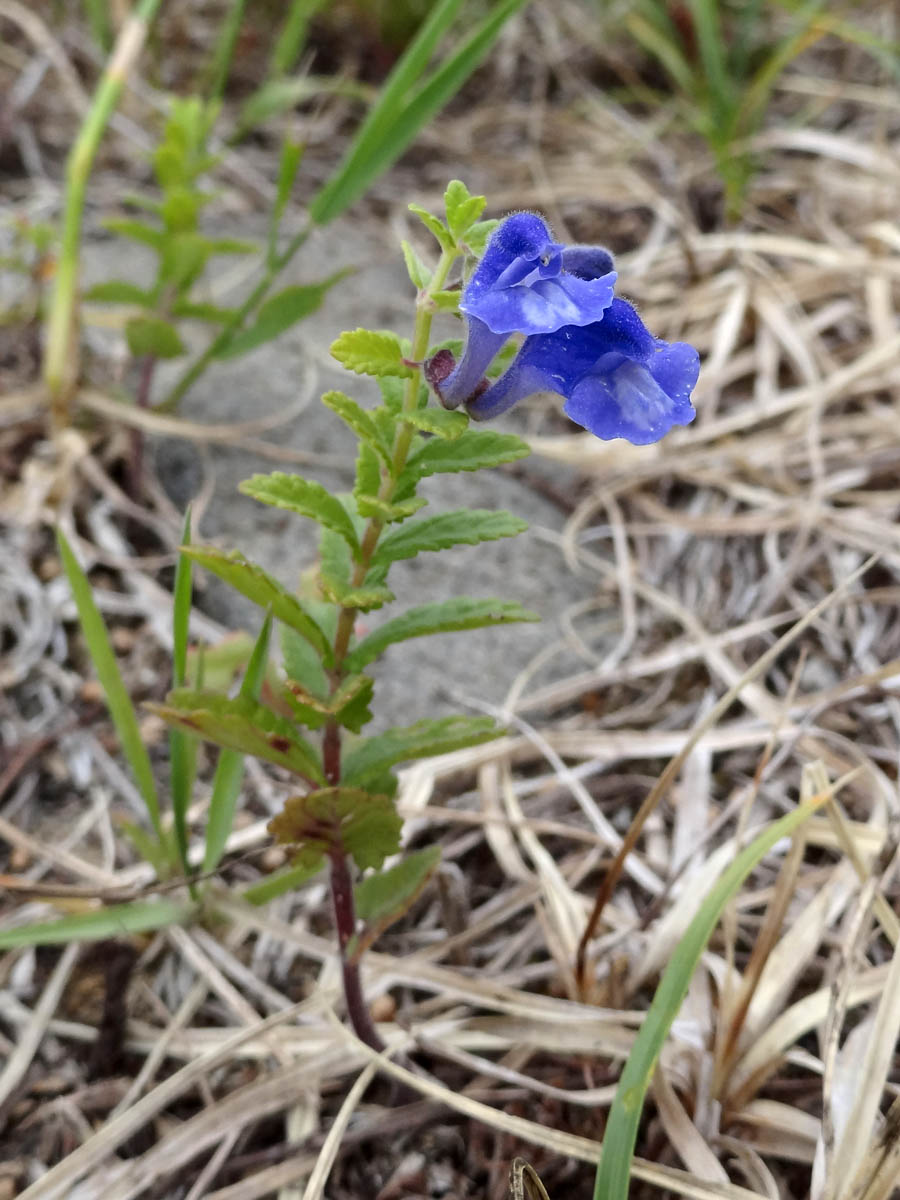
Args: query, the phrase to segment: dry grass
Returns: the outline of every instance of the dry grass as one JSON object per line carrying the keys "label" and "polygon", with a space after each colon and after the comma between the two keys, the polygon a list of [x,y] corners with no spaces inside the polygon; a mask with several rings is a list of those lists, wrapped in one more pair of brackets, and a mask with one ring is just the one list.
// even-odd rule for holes
{"label": "dry grass", "polygon": [[[504,1196],[507,1165],[517,1151],[537,1164],[551,1196],[585,1197],[616,1081],[656,982],[705,891],[751,830],[847,775],[825,812],[751,878],[710,946],[658,1068],[634,1166],[634,1195],[887,1200],[898,1176],[900,965],[897,915],[900,574],[897,403],[900,368],[899,100],[860,51],[824,44],[794,68],[778,92],[741,226],[727,230],[707,216],[714,184],[705,152],[661,113],[620,109],[587,78],[599,60],[581,44],[581,7],[538,5],[480,82],[491,103],[457,107],[406,164],[378,187],[376,201],[394,203],[409,180],[425,191],[479,146],[469,178],[502,207],[541,207],[565,236],[613,242],[624,288],[657,334],[693,341],[705,356],[694,425],[651,449],[607,445],[564,430],[553,406],[536,400],[527,418],[536,454],[566,467],[556,491],[568,514],[558,541],[561,560],[584,580],[593,598],[560,618],[561,635],[509,689],[507,740],[407,769],[400,796],[410,844],[442,841],[442,880],[366,959],[365,983],[392,1055],[377,1063],[334,1017],[340,994],[322,888],[315,885],[259,911],[220,894],[227,927],[176,929],[133,943],[137,961],[53,951],[8,953],[0,962],[0,1115],[7,1147],[0,1185],[33,1200],[169,1198]],[[97,567],[101,608],[116,618],[135,685],[152,692],[166,646],[166,604],[158,575],[178,539],[178,519],[159,495],[154,510],[138,511],[115,484],[116,437],[75,434],[51,457],[26,388],[0,400],[0,462],[10,487],[1,504],[0,603],[4,620],[0,837],[7,842],[8,921],[20,922],[148,887],[152,872],[128,858],[111,817],[136,805],[62,627],[71,615],[51,551],[47,522],[57,515]],[[574,956],[600,880],[645,798],[677,755],[681,768],[655,801],[590,948],[592,1002],[577,998]],[[232,838],[231,881],[273,866],[265,823],[285,785],[258,767],[249,773],[245,821]],[[71,110],[79,108],[78,80],[45,48]],[[251,431],[180,429],[207,442]],[[36,51],[27,41],[5,52],[4,65]],[[84,407],[105,416],[106,399],[87,391]],[[105,1037],[112,1071],[89,1055]],[[759,664],[778,637],[792,631],[780,653]],[[198,613],[198,636],[221,632]],[[396,1078],[423,1098],[389,1090]]]}

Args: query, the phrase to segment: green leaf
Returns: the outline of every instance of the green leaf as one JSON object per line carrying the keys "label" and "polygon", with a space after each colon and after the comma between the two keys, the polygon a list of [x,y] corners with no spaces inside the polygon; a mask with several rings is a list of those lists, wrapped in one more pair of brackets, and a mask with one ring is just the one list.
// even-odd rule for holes
{"label": "green leaf", "polygon": [[318,309],[329,289],[352,272],[343,268],[318,284],[290,286],[270,297],[260,308],[255,321],[252,325],[235,333],[215,356],[220,359],[231,359],[245,354],[274,339],[299,321],[307,317]]}
{"label": "green leaf", "polygon": [[360,440],[370,447],[388,467],[391,463],[390,449],[384,442],[372,416],[357,403],[343,392],[333,390],[324,394],[321,398],[322,403],[334,412],[350,427]]}
{"label": "green leaf", "polygon": [[380,377],[377,381],[384,403],[384,407],[394,416],[399,415],[403,408],[405,385],[400,378],[392,377]]}
{"label": "green leaf", "polygon": [[319,656],[307,640],[299,635],[289,626],[281,626],[281,645],[285,672],[289,678],[296,680],[304,686],[306,690],[321,699],[327,696],[329,691],[328,678]]}
{"label": "green leaf", "polygon": [[366,612],[378,609],[394,601],[396,595],[387,588],[378,585],[355,588],[341,583],[328,577],[322,576],[320,582],[323,594],[329,603]]}
{"label": "green leaf", "polygon": [[0,931],[0,951],[28,946],[65,944],[77,941],[92,941],[116,937],[129,933],[140,933],[189,922],[196,912],[196,906],[190,902],[164,898],[112,905],[84,913],[73,914],[54,921],[28,924]]}
{"label": "green leaf", "polygon": [[[170,783],[175,838],[183,873],[189,876],[187,813],[195,781],[197,741],[181,729],[169,729]],[[188,639],[192,597],[192,580],[191,561],[183,550],[178,557],[173,592],[173,686],[180,687],[186,684]],[[191,536],[191,511],[189,507],[185,516],[182,534],[182,544],[189,544]]]}
{"label": "green leaf", "polygon": [[381,332],[359,328],[354,331],[343,332],[330,346],[332,356],[346,368],[358,374],[407,378],[414,376],[415,370],[405,362],[401,342],[395,333]]}
{"label": "green leaf", "polygon": [[451,473],[492,467],[525,457],[531,452],[526,442],[514,435],[488,431],[480,431],[468,429],[453,442],[431,440],[411,456],[406,471],[414,479],[439,473]]}
{"label": "green leaf", "polygon": [[297,862],[300,866],[320,865],[325,854],[334,849],[341,849],[353,857],[360,869],[381,866],[385,858],[399,850],[402,822],[389,796],[371,793],[360,788],[343,786],[316,790],[304,796],[291,797],[286,801],[283,812],[269,822],[268,829],[279,843],[298,847]]}
{"label": "green leaf", "polygon": [[281,472],[274,472],[267,475],[256,475],[239,485],[240,491],[265,503],[299,513],[338,533],[347,543],[355,559],[359,557],[360,547],[353,521],[339,499],[332,495],[320,484]]}
{"label": "green leaf", "polygon": [[248,753],[318,782],[323,779],[321,766],[313,749],[297,733],[292,723],[266,707],[241,696],[229,698],[213,692],[176,689],[168,695],[165,704],[146,704],[147,708],[168,722],[226,748]]}
{"label": "green leaf", "polygon": [[391,729],[379,735],[362,739],[348,750],[344,757],[343,776],[347,784],[355,786],[365,785],[395,764],[413,759],[433,756],[492,740],[503,735],[505,730],[488,717],[448,717],[439,719],[425,719],[407,727]]}
{"label": "green leaf", "polygon": [[321,859],[311,865],[292,865],[271,874],[262,880],[249,886],[240,894],[242,899],[255,906],[260,906],[280,897],[290,891],[296,890],[318,874],[323,864]]}
{"label": "green leaf", "polygon": [[463,182],[454,180],[449,183],[444,195],[445,208],[449,230],[457,242],[461,240],[463,236],[478,219],[486,206],[486,197],[471,195]]}
{"label": "green leaf", "polygon": [[146,245],[159,252],[163,249],[165,242],[165,235],[163,231],[156,227],[133,218],[116,218],[104,220],[101,224],[109,231]]}
{"label": "green leaf", "polygon": [[442,290],[432,293],[430,297],[431,302],[439,311],[457,314],[462,294],[460,289],[452,289],[450,290]]}
{"label": "green leaf", "polygon": [[373,565],[388,563],[414,556],[423,551],[438,551],[462,544],[474,544],[517,535],[528,528],[528,523],[504,510],[473,510],[463,509],[439,514],[409,523],[382,538],[373,557]]}
{"label": "green leaf", "polygon": [[[244,754],[240,750],[225,748],[220,751],[214,775],[207,820],[203,866],[205,872],[213,871],[220,862],[233,827],[235,814],[244,774]],[[239,699],[254,705],[258,702],[269,663],[269,648],[272,620],[271,613],[268,613],[255,643],[239,692]]]}
{"label": "green leaf", "polygon": [[125,328],[126,338],[131,354],[136,357],[149,355],[162,359],[175,358],[185,353],[186,349],[176,329],[168,322],[157,316],[142,316],[129,319]]}
{"label": "green leaf", "polygon": [[125,281],[111,280],[93,285],[83,295],[83,299],[102,303],[116,303],[131,304],[146,308],[154,306],[154,297],[152,292]]}
{"label": "green leaf", "polygon": [[168,236],[161,255],[160,276],[167,292],[174,292],[179,296],[184,296],[203,271],[212,253],[212,245],[211,240],[194,230]]}
{"label": "green leaf", "polygon": [[450,411],[434,406],[403,414],[403,420],[417,429],[434,434],[443,439],[451,441],[458,439],[468,428],[469,418],[466,413],[458,411]]}
{"label": "green leaf", "polygon": [[390,502],[383,500],[377,496],[366,494],[357,494],[356,498],[359,514],[365,517],[374,517],[385,523],[390,523],[404,520],[426,505],[428,501],[421,497],[412,497],[407,499]]}
{"label": "green leaf", "polygon": [[402,240],[401,245],[407,270],[411,281],[417,289],[424,290],[430,284],[432,276],[431,270],[420,257],[414,247],[408,241]]}
{"label": "green leaf", "polygon": [[210,571],[240,593],[262,608],[270,610],[277,619],[294,629],[312,644],[329,666],[332,660],[332,651],[327,637],[305,609],[301,601],[261,567],[249,561],[238,551],[229,552],[206,546],[185,547],[184,552],[199,565]]}
{"label": "green leaf", "polygon": [[372,698],[374,687],[374,681],[365,675],[354,675],[345,679],[335,692],[324,699],[311,693],[297,681],[288,678],[284,685],[283,696],[291,708],[297,720],[312,729],[318,729],[332,717],[356,734],[373,717],[368,707]]}
{"label": "green leaf", "polygon": [[421,206],[415,203],[410,203],[407,208],[416,215],[437,240],[443,250],[452,251],[455,244],[454,239],[443,222]]}
{"label": "green leaf", "polygon": [[413,608],[387,622],[369,634],[352,649],[345,660],[346,670],[358,671],[381,655],[389,645],[422,636],[521,622],[535,622],[541,619],[539,615],[523,608],[518,602],[478,598],[456,597],[448,601],[424,605]]}
{"label": "green leaf", "polygon": [[57,528],[57,540],[63,565],[72,591],[85,641],[104,693],[108,709],[126,759],[130,767],[158,841],[164,842],[158,798],[151,762],[141,734],[136,713],[122,679],[103,619],[94,600],[90,584],[61,529]]}
{"label": "green leaf", "polygon": [[653,1077],[659,1056],[672,1024],[682,1005],[701,956],[725,907],[757,864],[781,839],[790,835],[827,799],[827,794],[798,807],[771,825],[737,856],[711,889],[671,957],[638,1033],[622,1073],[606,1126],[594,1190],[594,1200],[627,1200],[632,1157],[645,1096]]}
{"label": "green leaf", "polygon": [[472,225],[462,240],[464,245],[471,255],[477,258],[482,257],[486,249],[487,243],[491,235],[501,221],[494,219],[490,219]]}
{"label": "green leaf", "polygon": [[438,845],[408,854],[402,861],[387,869],[368,876],[355,887],[354,892],[357,916],[365,922],[378,925],[379,930],[383,930],[407,912],[423,890],[440,861],[441,850]]}
{"label": "green leaf", "polygon": [[233,319],[235,310],[231,308],[221,307],[211,303],[192,301],[183,298],[179,298],[173,302],[170,310],[173,317],[191,319],[218,325],[224,325]]}

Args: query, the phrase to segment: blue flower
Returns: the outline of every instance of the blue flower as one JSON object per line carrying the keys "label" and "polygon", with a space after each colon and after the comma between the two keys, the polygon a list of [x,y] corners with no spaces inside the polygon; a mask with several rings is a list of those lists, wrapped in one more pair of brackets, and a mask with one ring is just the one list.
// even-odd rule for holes
{"label": "blue flower", "polygon": [[587,326],[599,320],[612,301],[615,277],[609,252],[597,247],[566,247],[553,241],[544,220],[525,211],[508,217],[493,233],[483,257],[466,286],[460,306],[467,323],[466,347],[459,364],[454,366],[448,355],[435,356],[427,375],[445,407],[452,408],[469,399],[476,392],[492,359],[513,332],[529,335],[549,334],[568,326]]}
{"label": "blue flower", "polygon": [[[468,325],[465,349],[458,365],[449,351],[441,351],[426,364],[426,378],[448,409],[463,403],[474,420],[488,419],[504,412],[519,400],[540,391],[556,392],[565,398],[564,412],[574,421],[602,439],[622,437],[635,444],[649,444],[662,438],[673,426],[687,424],[696,416],[690,399],[699,371],[698,351],[684,343],[668,343],[651,335],[630,303],[613,297],[615,275],[610,254],[600,246],[562,246],[552,241],[546,223],[531,213],[518,213],[506,219],[493,234],[485,254],[465,288],[460,306]],[[510,368],[492,385],[483,377],[493,358],[513,332],[527,335]]]}
{"label": "blue flower", "polygon": [[668,343],[651,335],[632,306],[622,299],[614,299],[600,321],[584,327],[566,326],[552,333],[527,337],[511,366],[497,381],[470,399],[466,409],[475,420],[489,419],[507,410],[517,401],[542,390],[565,396],[564,412],[575,422],[602,439],[624,438],[638,446],[658,441],[674,426],[689,424],[696,415],[690,399],[699,374],[699,354],[687,343]]}

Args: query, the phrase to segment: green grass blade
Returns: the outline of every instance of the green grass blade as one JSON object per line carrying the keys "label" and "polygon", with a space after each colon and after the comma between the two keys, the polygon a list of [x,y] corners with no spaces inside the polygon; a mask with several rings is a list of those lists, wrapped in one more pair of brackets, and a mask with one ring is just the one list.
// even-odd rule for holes
{"label": "green grass blade", "polygon": [[[488,52],[506,22],[527,0],[502,0],[493,11],[433,73],[396,117],[385,137],[367,149],[367,154],[358,167],[358,176],[341,206],[326,218],[330,219],[356,200],[368,186],[393,164],[420,131],[460,89]],[[312,219],[317,219],[315,211],[311,210]]]}
{"label": "green grass blade", "polygon": [[246,0],[231,0],[230,7],[221,23],[217,40],[207,72],[207,100],[220,100],[223,95],[233,60],[238,37],[243,19]]}
{"label": "green grass blade", "polygon": [[143,743],[135,710],[121,677],[103,619],[94,600],[90,584],[61,529],[57,529],[57,540],[63,565],[72,591],[86,643],[105,696],[107,705],[123,751],[145,804],[153,828],[161,845],[165,844],[161,822],[158,798],[149,756]]}
{"label": "green grass blade", "polygon": [[[203,872],[211,872],[218,866],[231,831],[244,771],[244,754],[234,750],[221,750],[214,778],[207,825]],[[272,619],[268,613],[255,644],[240,690],[240,696],[258,701],[268,665],[268,656]]]}
{"label": "green grass blade", "polygon": [[115,937],[125,933],[145,932],[188,921],[196,910],[194,905],[186,901],[164,898],[110,906],[90,912],[70,915],[54,921],[34,923],[0,931],[0,951],[29,946],[64,944],[75,941],[91,941]]}
{"label": "green grass blade", "polygon": [[664,973],[622,1073],[607,1125],[595,1182],[594,1200],[627,1200],[632,1158],[646,1093],[652,1080],[658,1058],[671,1026],[681,1007],[700,958],[724,908],[754,868],[779,840],[792,834],[828,797],[824,794],[795,809],[769,827],[738,855],[713,886],[680,942]]}
{"label": "green grass blade", "polygon": [[112,38],[108,0],[85,0],[85,9],[92,36],[100,49],[106,54],[111,48]]}
{"label": "green grass blade", "polygon": [[[170,780],[175,838],[182,870],[187,877],[190,873],[188,854],[187,811],[193,790],[196,765],[197,739],[176,727],[169,730],[170,764]],[[177,688],[186,685],[188,639],[192,594],[192,561],[182,552],[179,556],[175,577],[173,599],[173,686]],[[188,545],[191,540],[191,511],[188,507],[182,533],[182,545]]]}
{"label": "green grass blade", "polygon": [[689,0],[689,6],[693,19],[694,30],[707,87],[708,101],[712,116],[717,119],[724,118],[733,106],[733,86],[729,74],[728,51],[721,26],[719,8],[720,0]]}
{"label": "green grass blade", "polygon": [[293,0],[273,49],[267,80],[285,75],[293,69],[305,46],[309,22],[319,9],[324,6],[325,0]]}
{"label": "green grass blade", "polygon": [[389,76],[374,107],[359,129],[340,168],[313,200],[309,212],[316,223],[323,224],[335,218],[355,201],[384,169],[396,160],[419,130],[456,92],[487,51],[504,23],[526,0],[502,0],[480,23],[463,43],[433,74],[427,84],[415,89],[423,78],[429,62],[441,39],[451,26],[461,6],[461,0],[442,0],[435,7]]}

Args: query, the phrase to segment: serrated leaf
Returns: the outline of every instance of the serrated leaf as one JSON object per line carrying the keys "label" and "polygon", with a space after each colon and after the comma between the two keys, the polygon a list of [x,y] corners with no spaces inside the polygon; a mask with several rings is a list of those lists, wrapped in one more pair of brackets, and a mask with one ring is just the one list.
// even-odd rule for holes
{"label": "serrated leaf", "polygon": [[164,720],[226,748],[250,754],[281,766],[295,773],[318,782],[323,782],[322,768],[314,751],[299,735],[291,723],[267,707],[242,696],[231,698],[215,693],[185,689],[176,689],[168,695],[165,704],[148,704],[144,706]]}
{"label": "serrated leaf", "polygon": [[319,656],[310,643],[293,629],[287,626],[281,626],[281,647],[285,672],[288,677],[299,682],[309,692],[321,699],[327,696],[329,688],[328,679]]}
{"label": "serrated leaf", "polygon": [[368,876],[354,888],[356,915],[370,926],[365,939],[367,944],[408,911],[424,889],[440,861],[441,851],[438,845],[408,854],[400,863]]}
{"label": "serrated leaf", "polygon": [[165,237],[163,231],[144,222],[131,218],[114,218],[103,221],[103,227],[109,231],[149,246],[155,250],[159,251],[164,247]]}
{"label": "serrated leaf", "polygon": [[240,593],[264,609],[269,609],[275,618],[294,629],[313,645],[329,666],[332,662],[332,649],[326,636],[305,609],[301,601],[261,567],[249,561],[238,551],[226,552],[213,547],[190,546],[183,548],[183,552],[201,566],[207,569]]}
{"label": "serrated leaf", "polygon": [[395,595],[386,587],[376,586],[357,588],[347,587],[323,576],[321,583],[323,593],[328,601],[342,607],[356,609],[363,612],[376,610],[394,601]]}
{"label": "serrated leaf", "polygon": [[356,373],[384,377],[411,378],[416,371],[405,362],[402,346],[396,334],[359,328],[354,331],[344,332],[333,342],[330,349],[332,356],[346,368]]}
{"label": "serrated leaf", "polygon": [[407,727],[390,729],[381,734],[360,740],[345,753],[343,763],[343,776],[349,786],[363,786],[395,764],[418,758],[429,757],[480,744],[503,735],[505,730],[488,717],[448,717],[439,719],[425,719]]}
{"label": "serrated leaf", "polygon": [[449,230],[457,242],[478,219],[486,206],[486,198],[482,196],[472,196],[465,184],[458,180],[454,180],[449,183],[444,195],[445,208]]}
{"label": "serrated leaf", "polygon": [[526,442],[514,435],[490,431],[469,430],[452,442],[432,440],[428,442],[411,456],[401,480],[408,474],[414,479],[439,473],[451,473],[477,470],[498,465],[525,457],[531,452]]}
{"label": "serrated leaf", "polygon": [[327,491],[321,484],[281,472],[273,472],[268,475],[256,475],[239,485],[240,491],[265,503],[299,513],[312,519],[339,534],[347,543],[354,557],[359,558],[360,547],[355,528],[351,518],[339,499]]}
{"label": "serrated leaf", "polygon": [[402,240],[401,245],[407,270],[411,281],[417,289],[424,290],[431,283],[432,272],[420,257],[414,247],[408,241]]}
{"label": "serrated leaf", "polygon": [[366,441],[359,442],[356,464],[355,484],[353,493],[357,511],[360,517],[371,517],[372,512],[360,506],[360,497],[376,497],[381,487],[382,481],[382,465],[374,449]]}
{"label": "serrated leaf", "polygon": [[428,501],[421,497],[417,497],[389,502],[384,500],[377,496],[365,494],[357,494],[356,498],[358,509],[361,515],[365,517],[374,517],[385,523],[390,523],[404,520],[426,505]]}
{"label": "serrated leaf", "polygon": [[105,303],[115,303],[132,304],[147,308],[153,306],[154,302],[153,293],[134,284],[125,281],[111,280],[92,285],[83,295],[84,300]]}
{"label": "serrated leaf", "polygon": [[463,509],[440,514],[407,524],[382,538],[373,557],[373,564],[383,564],[414,556],[423,551],[438,551],[462,544],[474,544],[517,535],[528,528],[527,522],[504,510],[473,510]]}
{"label": "serrated leaf", "polygon": [[125,327],[126,340],[131,354],[136,357],[150,355],[162,359],[167,359],[177,357],[185,353],[186,349],[176,329],[168,322],[157,316],[142,316],[129,319]]}
{"label": "serrated leaf", "polygon": [[351,272],[345,268],[317,284],[290,286],[270,297],[260,308],[253,324],[235,333],[216,356],[220,359],[231,359],[247,353],[277,337],[299,321],[309,316],[318,309],[329,289]]}
{"label": "serrated leaf", "polygon": [[454,239],[443,222],[418,204],[410,203],[408,209],[415,214],[432,234],[444,250],[452,250],[454,246]]}
{"label": "serrated leaf", "polygon": [[321,401],[325,406],[335,413],[351,428],[358,438],[370,447],[386,465],[390,465],[390,453],[371,414],[362,408],[358,403],[342,392],[333,389],[322,396]]}
{"label": "serrated leaf", "polygon": [[372,697],[374,688],[374,681],[365,675],[353,675],[346,679],[334,693],[324,699],[311,693],[294,679],[285,680],[283,695],[298,721],[313,729],[318,729],[332,717],[356,734],[373,717],[368,707]]}
{"label": "serrated leaf", "polygon": [[296,865],[310,867],[319,862],[330,851],[337,849],[350,854],[361,869],[380,866],[384,859],[398,850],[402,823],[389,796],[371,793],[360,788],[342,786],[316,790],[304,796],[291,797],[285,802],[284,810],[269,822],[269,830],[279,843],[297,847]]}
{"label": "serrated leaf", "polygon": [[474,224],[468,230],[463,240],[466,247],[474,257],[478,258],[482,257],[486,249],[487,243],[500,221],[495,219],[491,219]]}
{"label": "serrated leaf", "polygon": [[418,637],[521,622],[535,622],[541,619],[539,615],[524,608],[517,602],[494,599],[456,597],[448,601],[415,607],[387,622],[369,634],[352,649],[345,660],[345,668],[350,671],[358,671],[379,657],[389,645]]}
{"label": "serrated leaf", "polygon": [[434,407],[429,407],[403,414],[403,420],[420,430],[434,434],[443,439],[450,440],[456,440],[468,429],[469,419],[467,413]]}

